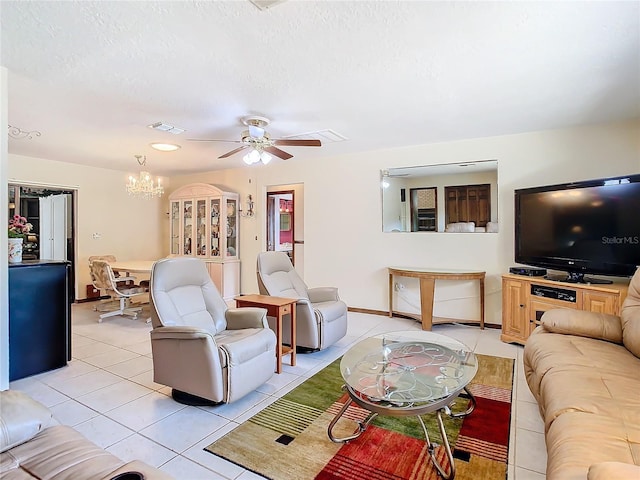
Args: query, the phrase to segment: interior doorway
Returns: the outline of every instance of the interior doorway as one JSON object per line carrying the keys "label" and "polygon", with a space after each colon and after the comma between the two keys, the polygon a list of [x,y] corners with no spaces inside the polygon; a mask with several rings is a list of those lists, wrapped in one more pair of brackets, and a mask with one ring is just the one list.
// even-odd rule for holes
{"label": "interior doorway", "polygon": [[289,257],[295,267],[295,253],[294,249],[295,235],[295,190],[283,190],[279,191],[267,192],[267,251],[281,251],[286,253]]}
{"label": "interior doorway", "polygon": [[76,297],[75,288],[75,214],[76,190],[52,186],[39,186],[20,184],[8,184],[8,214],[10,218],[15,215],[24,216],[33,227],[32,231],[28,234],[23,247],[23,260],[65,260],[71,263],[69,283],[70,302],[75,302]]}
{"label": "interior doorway", "polygon": [[[286,251],[299,275],[304,279],[304,265],[305,261],[304,244],[305,208],[304,183],[298,183],[286,184],[270,185],[266,187],[266,206],[265,210],[266,218],[266,233],[262,237],[266,243],[262,246],[265,250]],[[292,195],[281,199],[289,202],[282,202],[284,212],[280,212],[281,204],[279,195]],[[284,244],[275,241],[277,235],[281,241],[285,240]],[[280,230],[282,226],[291,230]],[[289,212],[285,212],[288,204]],[[291,243],[287,241],[290,237]],[[281,213],[285,214],[281,218]]]}

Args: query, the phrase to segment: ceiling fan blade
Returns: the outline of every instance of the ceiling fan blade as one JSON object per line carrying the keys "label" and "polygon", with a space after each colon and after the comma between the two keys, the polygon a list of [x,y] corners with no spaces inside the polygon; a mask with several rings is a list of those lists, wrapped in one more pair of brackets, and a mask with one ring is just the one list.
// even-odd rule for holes
{"label": "ceiling fan blade", "polygon": [[290,159],[294,156],[274,146],[269,146],[271,147],[266,147],[265,146],[264,151],[268,152],[284,160]]}
{"label": "ceiling fan blade", "polygon": [[235,154],[249,147],[248,145],[244,145],[237,148],[218,157],[219,159],[226,158]]}
{"label": "ceiling fan blade", "polygon": [[274,141],[274,145],[291,146],[314,146],[321,147],[321,141],[313,139],[279,139]]}
{"label": "ceiling fan blade", "polygon": [[212,139],[187,139],[187,141],[202,142],[218,142],[237,143],[242,143],[242,141],[240,140],[232,140]]}
{"label": "ceiling fan blade", "polygon": [[264,137],[265,131],[263,128],[256,126],[252,125],[248,125],[249,132],[251,137],[256,139],[260,139]]}

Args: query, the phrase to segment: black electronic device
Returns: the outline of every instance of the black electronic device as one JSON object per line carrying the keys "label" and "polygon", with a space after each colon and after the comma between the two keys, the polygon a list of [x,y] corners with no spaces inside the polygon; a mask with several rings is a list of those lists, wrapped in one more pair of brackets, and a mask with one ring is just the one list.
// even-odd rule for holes
{"label": "black electronic device", "polygon": [[640,264],[640,222],[637,217],[640,210],[640,174],[627,176],[521,189],[515,190],[515,261],[522,264],[568,272],[568,277],[563,281],[593,283],[612,283],[605,280],[583,278],[585,274],[594,274],[614,276],[631,276]]}
{"label": "black electronic device", "polygon": [[539,285],[531,284],[531,294],[535,296],[560,300],[575,303],[577,298],[576,291],[568,289],[559,288],[548,286]]}
{"label": "black electronic device", "polygon": [[510,267],[508,271],[512,274],[528,276],[532,276],[541,277],[547,275],[547,270],[545,269],[529,267]]}

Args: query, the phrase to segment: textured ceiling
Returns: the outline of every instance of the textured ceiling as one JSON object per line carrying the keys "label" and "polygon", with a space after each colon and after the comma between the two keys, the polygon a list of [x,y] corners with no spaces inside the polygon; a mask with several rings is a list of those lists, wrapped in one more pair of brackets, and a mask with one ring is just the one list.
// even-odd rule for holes
{"label": "textured ceiling", "polygon": [[[9,69],[9,124],[43,133],[39,138],[8,141],[11,153],[125,170],[136,170],[135,154],[147,154],[149,171],[166,175],[242,166],[241,154],[220,161],[216,157],[237,146],[232,143],[188,143],[187,138],[239,139],[243,129],[239,118],[251,113],[266,116],[273,120],[268,130],[273,138],[332,128],[349,139],[318,148],[286,147],[295,157],[288,162],[310,162],[325,156],[640,117],[640,2],[555,2],[285,1],[263,11],[248,1],[0,1],[2,65]],[[188,130],[178,136],[149,129],[146,125],[160,121]],[[182,149],[174,153],[155,152],[148,144],[161,141],[181,143]]]}

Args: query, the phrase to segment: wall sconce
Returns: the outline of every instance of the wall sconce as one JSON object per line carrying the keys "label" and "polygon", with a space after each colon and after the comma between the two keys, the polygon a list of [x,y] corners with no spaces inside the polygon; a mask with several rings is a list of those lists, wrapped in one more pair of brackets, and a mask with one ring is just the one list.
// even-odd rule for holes
{"label": "wall sconce", "polygon": [[242,210],[242,204],[240,201],[239,208],[239,215],[243,217],[255,217],[254,202],[250,193],[247,197],[246,206],[246,210]]}

